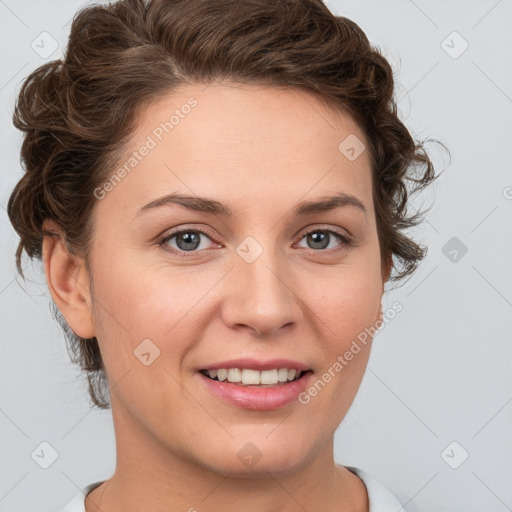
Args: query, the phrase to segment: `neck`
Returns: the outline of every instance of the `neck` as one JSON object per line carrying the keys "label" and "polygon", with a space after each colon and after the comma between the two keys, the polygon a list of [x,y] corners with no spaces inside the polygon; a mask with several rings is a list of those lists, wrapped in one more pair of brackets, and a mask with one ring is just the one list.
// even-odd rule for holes
{"label": "neck", "polygon": [[114,409],[114,401],[112,407],[116,428],[116,440],[117,458],[115,472],[111,478],[89,493],[85,502],[87,512],[135,512],[141,509],[174,511],[183,510],[243,510],[247,512],[302,512],[306,510],[319,510],[343,512],[368,511],[368,498],[365,485],[357,476],[342,466],[336,465],[333,458],[333,441],[332,437],[313,458],[306,460],[297,467],[268,471],[262,462],[242,473],[231,471],[220,471],[216,467],[195,459],[188,454],[164,446],[147,431],[121,414],[121,408]]}

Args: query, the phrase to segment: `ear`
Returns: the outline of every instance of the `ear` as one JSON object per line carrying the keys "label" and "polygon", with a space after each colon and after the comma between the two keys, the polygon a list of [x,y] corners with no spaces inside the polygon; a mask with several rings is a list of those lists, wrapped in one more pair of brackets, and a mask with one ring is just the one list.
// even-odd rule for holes
{"label": "ear", "polygon": [[59,310],[74,333],[83,338],[91,338],[95,336],[95,332],[92,317],[92,309],[90,293],[90,280],[86,270],[84,261],[71,255],[67,249],[62,231],[55,221],[46,219],[43,224],[43,231],[47,230],[57,233],[55,236],[43,235],[42,249],[45,273],[47,282],[52,298]]}

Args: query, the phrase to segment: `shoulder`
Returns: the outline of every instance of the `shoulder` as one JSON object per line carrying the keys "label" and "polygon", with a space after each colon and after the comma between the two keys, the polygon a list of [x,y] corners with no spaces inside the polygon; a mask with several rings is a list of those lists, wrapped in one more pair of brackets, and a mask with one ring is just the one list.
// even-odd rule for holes
{"label": "shoulder", "polygon": [[63,509],[59,512],[85,512],[85,498],[87,494],[97,487],[103,483],[103,481],[98,481],[88,485],[83,488],[81,492],[76,495],[71,501],[67,503]]}
{"label": "shoulder", "polygon": [[344,467],[358,476],[364,483],[367,489],[369,505],[369,512],[395,512],[403,510],[403,506],[398,500],[395,495],[378,480],[368,473],[359,468],[351,466],[344,466]]}
{"label": "shoulder", "polygon": [[[344,467],[357,475],[363,481],[366,486],[369,500],[369,512],[402,512],[406,509],[404,507],[393,493],[378,480],[370,474],[359,468],[351,466],[344,466]],[[440,511],[443,512],[449,512],[447,511]]]}

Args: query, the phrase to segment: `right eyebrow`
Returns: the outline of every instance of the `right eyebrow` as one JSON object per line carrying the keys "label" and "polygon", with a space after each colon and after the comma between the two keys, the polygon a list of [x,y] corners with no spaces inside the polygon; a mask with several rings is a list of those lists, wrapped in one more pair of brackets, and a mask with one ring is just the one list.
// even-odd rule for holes
{"label": "right eyebrow", "polygon": [[201,197],[184,194],[172,193],[156,199],[143,206],[136,214],[134,218],[147,211],[153,209],[166,205],[173,204],[177,204],[193,211],[208,213],[221,216],[232,217],[233,213],[229,207],[215,200]]}

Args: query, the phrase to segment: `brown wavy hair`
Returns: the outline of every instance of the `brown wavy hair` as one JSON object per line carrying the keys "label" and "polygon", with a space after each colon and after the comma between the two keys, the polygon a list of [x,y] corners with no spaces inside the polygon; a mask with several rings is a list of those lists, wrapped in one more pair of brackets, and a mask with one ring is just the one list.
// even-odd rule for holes
{"label": "brown wavy hair", "polygon": [[[15,257],[18,271],[24,278],[21,263],[23,250],[32,258],[42,259],[42,237],[59,235],[42,229],[44,219],[53,219],[60,227],[70,253],[83,258],[88,269],[90,241],[93,230],[91,214],[97,200],[92,192],[108,179],[137,121],[138,113],[151,102],[172,92],[176,87],[194,83],[208,84],[218,80],[260,85],[297,88],[310,92],[331,106],[349,112],[365,133],[372,164],[373,190],[378,235],[382,260],[394,259],[391,280],[396,282],[412,274],[428,250],[406,236],[404,231],[423,220],[424,211],[409,215],[407,208],[409,195],[424,188],[436,179],[433,165],[421,142],[415,141],[397,115],[392,68],[379,49],[371,45],[363,30],[350,19],[335,15],[319,0],[120,0],[105,6],[93,5],[82,9],[75,15],[64,57],[44,64],[29,75],[21,87],[13,118],[14,125],[24,133],[21,156],[24,174],[9,197],[8,216],[20,238]],[[52,301],[53,313],[63,329],[72,362],[86,371],[92,403],[100,409],[110,408],[108,383],[97,339],[82,339],[72,331]]]}

